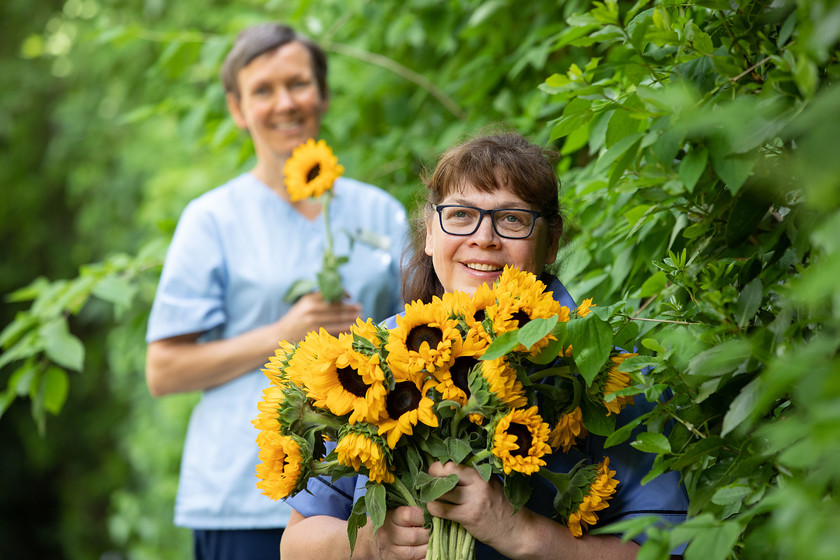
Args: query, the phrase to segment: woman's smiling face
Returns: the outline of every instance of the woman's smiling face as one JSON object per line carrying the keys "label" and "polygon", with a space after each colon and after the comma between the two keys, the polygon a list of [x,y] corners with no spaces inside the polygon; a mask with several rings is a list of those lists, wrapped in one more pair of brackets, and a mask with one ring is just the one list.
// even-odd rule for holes
{"label": "woman's smiling face", "polygon": [[[426,215],[426,236],[425,251],[432,259],[435,272],[446,292],[462,291],[471,294],[482,283],[492,284],[500,275],[505,265],[510,266],[539,275],[543,272],[545,265],[553,262],[557,254],[559,239],[550,239],[545,219],[537,219],[532,234],[526,239],[511,239],[500,237],[495,231],[489,215],[484,216],[476,232],[467,236],[456,236],[445,233],[441,228],[437,212],[431,211]],[[485,192],[467,184],[460,189],[451,191],[439,204],[452,204],[472,206],[488,210],[500,208],[516,208],[539,211],[505,188],[500,188],[492,192]]]}

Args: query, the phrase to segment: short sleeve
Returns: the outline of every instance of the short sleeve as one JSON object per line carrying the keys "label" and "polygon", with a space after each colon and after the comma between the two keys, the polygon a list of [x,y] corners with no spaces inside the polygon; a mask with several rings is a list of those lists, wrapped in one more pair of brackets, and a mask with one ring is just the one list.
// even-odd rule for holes
{"label": "short sleeve", "polygon": [[329,478],[319,476],[309,479],[306,490],[292,497],[286,499],[285,503],[290,506],[303,516],[308,517],[319,515],[325,515],[345,520],[349,518],[352,510],[357,481],[357,477],[347,477],[338,479],[334,482],[330,482]]}
{"label": "short sleeve", "polygon": [[226,322],[224,295],[226,278],[223,248],[212,215],[206,211],[194,200],[185,209],[180,219],[168,251],[150,316],[146,338],[148,342],[184,334],[208,331]]}

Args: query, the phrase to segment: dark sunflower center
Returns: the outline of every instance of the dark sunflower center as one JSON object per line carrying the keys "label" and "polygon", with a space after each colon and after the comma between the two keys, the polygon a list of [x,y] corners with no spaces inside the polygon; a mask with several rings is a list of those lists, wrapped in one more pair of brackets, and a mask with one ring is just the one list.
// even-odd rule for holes
{"label": "dark sunflower center", "polygon": [[319,163],[316,163],[308,172],[306,178],[308,183],[318,177],[319,174],[321,169]]}
{"label": "dark sunflower center", "polygon": [[527,456],[532,444],[532,437],[530,431],[526,425],[518,423],[511,423],[507,431],[507,433],[514,436],[519,447],[517,450],[512,450],[510,455],[521,456]]}
{"label": "dark sunflower center", "polygon": [[470,395],[468,377],[471,370],[478,362],[475,358],[464,356],[456,359],[450,369],[450,375],[455,386],[463,391],[469,397]]}
{"label": "dark sunflower center", "polygon": [[398,382],[390,393],[386,396],[386,410],[390,418],[396,420],[405,413],[414,410],[419,406],[422,396],[413,382]]}
{"label": "dark sunflower center", "polygon": [[479,309],[477,310],[476,310],[473,316],[474,320],[480,323],[484,321],[486,318],[486,313],[485,309]]}
{"label": "dark sunflower center", "polygon": [[529,315],[524,310],[520,310],[512,315],[512,319],[516,320],[518,323],[518,328],[524,327],[531,319]]}
{"label": "dark sunflower center", "polygon": [[442,341],[442,330],[436,327],[432,327],[428,325],[419,325],[412,328],[409,332],[406,338],[406,345],[409,350],[418,351],[424,341],[428,344],[430,348],[436,348],[438,344]]}
{"label": "dark sunflower center", "polygon": [[349,367],[337,368],[337,378],[343,389],[357,397],[361,397],[365,396],[368,386],[364,383],[363,379],[355,368]]}

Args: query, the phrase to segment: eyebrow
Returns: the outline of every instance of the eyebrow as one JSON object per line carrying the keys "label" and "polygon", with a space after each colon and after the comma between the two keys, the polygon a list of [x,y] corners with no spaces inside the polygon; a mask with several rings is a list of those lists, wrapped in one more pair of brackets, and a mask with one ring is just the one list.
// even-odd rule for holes
{"label": "eyebrow", "polygon": [[[527,203],[520,201],[510,201],[506,202],[504,201],[495,207],[496,209],[500,208],[532,210]],[[452,200],[441,202],[440,205],[446,205],[450,204],[477,207],[475,202],[461,198],[457,198]]]}

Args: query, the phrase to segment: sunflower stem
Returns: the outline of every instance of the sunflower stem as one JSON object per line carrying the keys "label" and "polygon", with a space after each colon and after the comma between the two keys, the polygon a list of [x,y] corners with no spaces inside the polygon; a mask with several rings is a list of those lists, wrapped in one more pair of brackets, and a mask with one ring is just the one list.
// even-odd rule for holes
{"label": "sunflower stem", "polygon": [[392,485],[397,491],[401,497],[405,499],[407,505],[415,507],[419,505],[414,496],[411,492],[405,485],[399,477],[394,477],[394,481]]}
{"label": "sunflower stem", "polygon": [[326,238],[325,261],[326,259],[326,255],[329,254],[332,260],[333,254],[333,244],[330,225],[329,210],[329,205],[332,195],[332,191],[328,191],[322,195],[322,210],[325,227]]}
{"label": "sunflower stem", "polygon": [[540,379],[559,376],[566,377],[571,377],[571,368],[568,366],[563,366],[561,367],[554,367],[542,370],[539,370],[529,375],[528,374],[528,379],[533,383]]}

